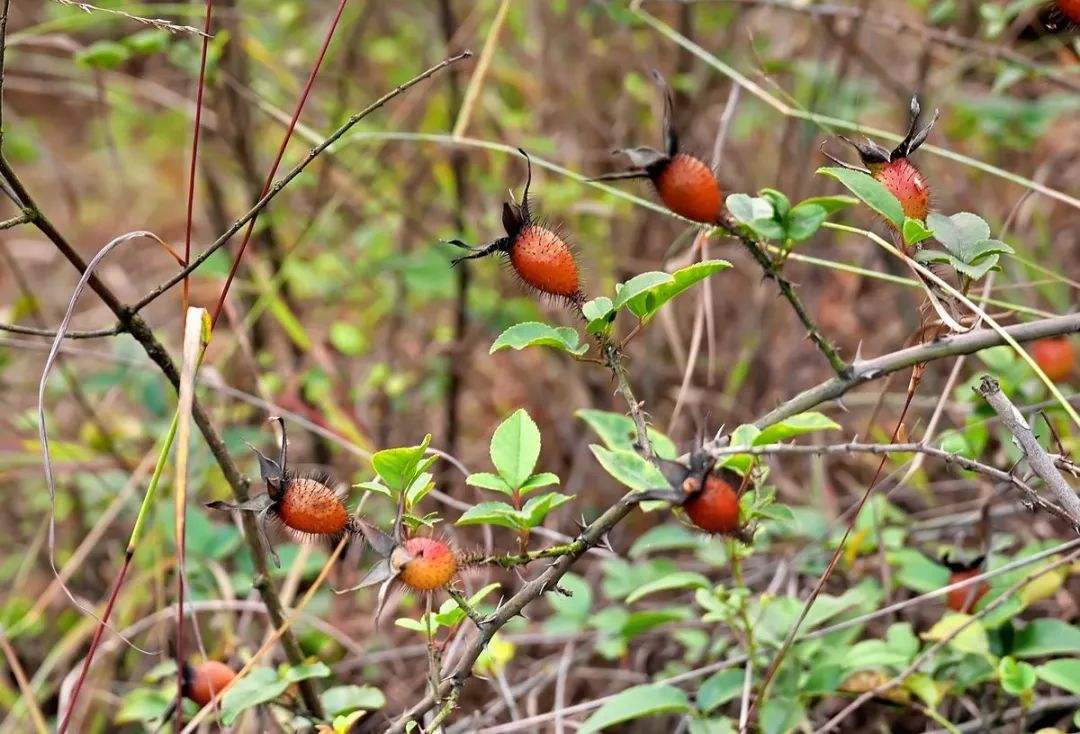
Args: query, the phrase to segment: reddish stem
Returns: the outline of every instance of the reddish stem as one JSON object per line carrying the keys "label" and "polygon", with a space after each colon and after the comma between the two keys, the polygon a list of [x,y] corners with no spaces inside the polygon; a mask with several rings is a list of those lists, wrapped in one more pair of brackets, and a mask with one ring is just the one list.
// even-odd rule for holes
{"label": "reddish stem", "polygon": [[134,554],[134,548],[128,548],[120,571],[100,621],[93,637],[78,678],[72,693],[71,700],[62,722],[58,730],[58,734],[66,734],[81,691],[103,634],[117,599]]}
{"label": "reddish stem", "polygon": [[[314,83],[346,4],[348,0],[339,0],[337,10],[328,30],[317,58],[294,111],[286,133],[279,147],[277,154],[258,199],[266,195],[272,184],[276,173]],[[226,298],[239,266],[240,262],[253,231],[258,215],[257,213],[249,222],[242,241],[232,265],[212,317],[212,326],[216,327],[219,318],[223,309]]]}
{"label": "reddish stem", "polygon": [[[190,261],[196,169],[200,138],[206,70],[212,18],[213,0],[207,0],[201,53],[200,68],[197,86],[192,149],[190,160],[187,200],[185,243],[183,266],[186,268]],[[189,301],[189,275],[185,274],[182,285],[182,314],[186,314]]]}

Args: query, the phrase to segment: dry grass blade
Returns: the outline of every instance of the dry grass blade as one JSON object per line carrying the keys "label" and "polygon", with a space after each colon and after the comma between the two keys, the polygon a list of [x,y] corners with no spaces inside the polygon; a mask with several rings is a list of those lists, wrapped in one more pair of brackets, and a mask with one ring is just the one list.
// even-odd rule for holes
{"label": "dry grass blade", "polygon": [[55,0],[53,1],[69,7],[73,7],[88,13],[99,12],[125,18],[141,24],[147,25],[174,33],[186,33],[201,36],[208,37],[208,34],[194,27],[178,24],[162,19],[145,17],[131,14],[121,10],[101,7],[77,0]]}

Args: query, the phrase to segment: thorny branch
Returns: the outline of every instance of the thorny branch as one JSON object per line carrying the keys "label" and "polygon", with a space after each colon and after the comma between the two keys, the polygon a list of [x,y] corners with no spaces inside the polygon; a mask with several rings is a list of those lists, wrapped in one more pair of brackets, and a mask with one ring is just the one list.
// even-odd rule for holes
{"label": "thorny branch", "polygon": [[789,303],[807,332],[807,336],[818,348],[826,358],[832,368],[841,379],[850,373],[850,368],[840,356],[835,347],[823,334],[796,293],[792,284],[780,272],[765,252],[760,243],[740,230],[737,223],[726,210],[717,224],[723,231],[739,240],[761,268],[766,278],[774,281],[783,296]]}

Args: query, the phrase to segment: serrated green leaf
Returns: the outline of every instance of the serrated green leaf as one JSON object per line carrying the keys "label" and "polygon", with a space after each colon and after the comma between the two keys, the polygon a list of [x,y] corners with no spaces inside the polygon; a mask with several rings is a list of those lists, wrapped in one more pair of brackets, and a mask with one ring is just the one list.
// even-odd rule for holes
{"label": "serrated green leaf", "polygon": [[575,329],[568,327],[555,327],[539,322],[523,322],[510,327],[500,334],[489,350],[489,355],[506,348],[521,350],[530,346],[546,346],[580,356],[588,350],[588,344],[580,344],[580,336]]}
{"label": "serrated green leaf", "polygon": [[709,260],[700,262],[678,270],[671,274],[671,280],[660,284],[636,296],[626,304],[627,308],[642,321],[647,321],[665,304],[698,282],[721,270],[731,267],[727,261],[719,260]]}
{"label": "serrated green leaf", "polygon": [[612,304],[617,311],[627,305],[630,300],[647,293],[661,285],[675,282],[672,274],[659,271],[650,271],[638,275],[623,283],[616,285],[616,296]]}
{"label": "serrated green leaf", "polygon": [[544,487],[559,484],[560,480],[556,474],[549,472],[544,472],[531,475],[519,489],[520,494],[523,496],[531,492]]}
{"label": "serrated green leaf", "polygon": [[424,468],[417,468],[423,460],[432,435],[428,434],[422,443],[416,446],[394,448],[382,450],[375,453],[371,459],[372,466],[384,484],[395,496],[404,491],[412,483],[416,476]]}
{"label": "serrated green leaf", "polygon": [[916,245],[933,236],[933,234],[921,221],[906,216],[902,228],[902,233],[905,243],[910,246]]}
{"label": "serrated green leaf", "polygon": [[589,717],[578,731],[581,734],[600,731],[607,727],[627,721],[659,715],[677,713],[682,714],[691,711],[690,703],[685,692],[673,686],[662,684],[646,684],[629,688],[617,694]]}
{"label": "serrated green leaf", "polygon": [[518,515],[528,528],[540,526],[548,514],[556,508],[572,500],[574,496],[569,496],[556,492],[546,493],[546,494],[530,498],[524,505]]}
{"label": "serrated green leaf", "polygon": [[632,451],[624,450],[610,450],[598,445],[592,444],[590,448],[602,466],[613,478],[632,489],[639,490],[662,488],[669,486],[667,481],[663,474],[651,463]]}
{"label": "serrated green leaf", "polygon": [[881,215],[898,229],[902,227],[905,216],[901,204],[886,187],[867,174],[839,167],[823,167],[818,169],[817,173],[836,179],[865,203]]}
{"label": "serrated green leaf", "polygon": [[480,472],[469,475],[465,480],[468,485],[499,492],[507,495],[511,495],[513,491],[501,477],[495,474],[484,472]]}
{"label": "serrated green leaf", "polygon": [[460,526],[468,525],[485,524],[495,525],[516,530],[524,529],[524,526],[516,510],[508,504],[501,502],[482,502],[470,508],[454,523]]}
{"label": "serrated green leaf", "polygon": [[524,409],[518,409],[498,426],[494,432],[490,444],[490,457],[499,474],[509,487],[516,489],[526,482],[532,474],[539,456],[541,445],[540,431],[532,419]]}
{"label": "serrated green leaf", "polygon": [[320,699],[328,716],[333,717],[349,713],[356,710],[375,710],[383,707],[386,703],[385,697],[379,689],[372,686],[344,685],[329,688],[320,695]]}
{"label": "serrated green leaf", "polygon": [[[590,426],[609,449],[619,449],[632,450],[636,431],[634,421],[627,415],[613,412],[591,409],[580,409],[574,413]],[[648,436],[658,457],[673,460],[677,454],[676,446],[668,437],[652,427],[648,427]]]}

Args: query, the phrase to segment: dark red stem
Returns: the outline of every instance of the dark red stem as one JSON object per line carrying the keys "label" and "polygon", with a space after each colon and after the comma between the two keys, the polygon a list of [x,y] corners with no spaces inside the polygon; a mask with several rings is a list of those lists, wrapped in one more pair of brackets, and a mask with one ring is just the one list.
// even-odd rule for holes
{"label": "dark red stem", "polygon": [[[337,10],[328,30],[317,58],[294,111],[286,133],[280,145],[275,159],[258,198],[260,199],[267,194],[272,184],[276,173],[313,85],[344,10],[347,0],[339,0]],[[228,275],[212,317],[212,326],[216,327],[219,318],[223,309],[226,298],[239,266],[240,262],[253,231],[258,215],[256,214],[249,222],[242,241]]]}

